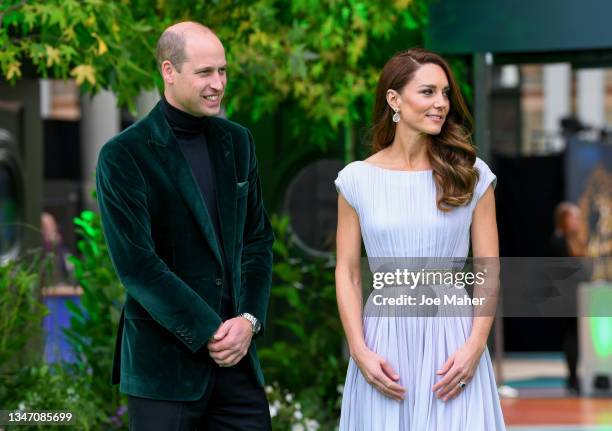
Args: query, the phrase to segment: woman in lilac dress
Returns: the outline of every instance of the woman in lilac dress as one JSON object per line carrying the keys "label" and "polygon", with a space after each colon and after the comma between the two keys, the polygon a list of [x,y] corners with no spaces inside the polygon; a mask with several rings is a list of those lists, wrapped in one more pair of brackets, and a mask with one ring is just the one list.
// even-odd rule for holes
{"label": "woman in lilac dress", "polygon": [[378,84],[373,117],[372,156],[366,160],[350,163],[339,174],[335,182],[339,195],[336,280],[338,305],[351,356],[344,389],[340,426],[341,431],[497,431],[505,429],[491,361],[486,344],[493,320],[493,313],[460,315],[438,311],[437,316],[395,317],[388,314],[363,313],[360,265],[362,238],[369,259],[403,258],[467,258],[471,246],[473,257],[498,258],[498,240],[493,189],[497,177],[477,155],[464,126],[469,123],[469,114],[447,63],[436,54],[420,49],[414,49],[395,55],[384,67]]}

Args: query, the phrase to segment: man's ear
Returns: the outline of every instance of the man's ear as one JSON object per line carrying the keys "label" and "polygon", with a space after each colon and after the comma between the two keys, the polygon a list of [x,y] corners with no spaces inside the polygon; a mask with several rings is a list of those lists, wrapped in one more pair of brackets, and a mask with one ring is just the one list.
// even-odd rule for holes
{"label": "man's ear", "polygon": [[400,100],[399,93],[396,91],[392,89],[388,89],[386,93],[386,99],[388,104],[391,108],[395,110],[396,108],[399,109],[400,105]]}
{"label": "man's ear", "polygon": [[176,70],[173,65],[169,60],[166,60],[162,62],[161,67],[162,78],[166,84],[173,84],[174,82]]}

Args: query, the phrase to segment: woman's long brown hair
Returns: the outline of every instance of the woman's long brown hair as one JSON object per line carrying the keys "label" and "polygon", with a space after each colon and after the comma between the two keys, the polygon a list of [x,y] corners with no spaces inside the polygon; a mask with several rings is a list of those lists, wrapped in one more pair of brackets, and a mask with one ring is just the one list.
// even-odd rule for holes
{"label": "woman's long brown hair", "polygon": [[466,205],[471,201],[478,178],[478,172],[474,167],[476,152],[471,142],[471,129],[472,120],[450,68],[444,59],[438,55],[423,49],[416,48],[398,53],[387,62],[383,69],[378,82],[373,116],[372,139],[372,153],[377,152],[391,145],[395,136],[396,125],[392,120],[393,112],[387,102],[386,93],[390,89],[400,92],[413,77],[417,69],[425,64],[436,64],[443,69],[447,77],[450,89],[449,94],[450,109],[439,135],[429,135],[428,154],[438,190],[437,205],[440,210],[448,211],[455,207]]}

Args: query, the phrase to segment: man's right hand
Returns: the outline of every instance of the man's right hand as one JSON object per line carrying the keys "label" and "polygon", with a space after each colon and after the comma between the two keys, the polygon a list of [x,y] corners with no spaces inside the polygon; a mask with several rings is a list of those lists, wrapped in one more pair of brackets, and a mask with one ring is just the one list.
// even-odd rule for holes
{"label": "man's right hand", "polygon": [[253,333],[252,328],[252,324],[246,319],[242,317],[236,317],[223,322],[211,339],[207,345],[211,358],[220,366],[227,367],[236,365],[246,354],[251,343]]}
{"label": "man's right hand", "polygon": [[405,396],[405,388],[397,383],[400,376],[395,372],[390,364],[383,358],[374,352],[368,349],[364,350],[353,356],[353,358],[367,382],[373,386],[384,395],[397,401],[402,401]]}

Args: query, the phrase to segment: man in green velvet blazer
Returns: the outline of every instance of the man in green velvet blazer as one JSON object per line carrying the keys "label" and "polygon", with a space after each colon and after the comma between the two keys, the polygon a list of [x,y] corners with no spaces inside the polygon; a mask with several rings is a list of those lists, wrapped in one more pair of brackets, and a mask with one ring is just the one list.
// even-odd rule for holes
{"label": "man in green velvet blazer", "polygon": [[130,428],[148,430],[192,429],[221,430],[270,430],[269,410],[263,389],[263,377],[252,337],[261,335],[266,318],[271,279],[273,233],[263,206],[253,138],[246,128],[218,117],[226,82],[226,63],[223,45],[211,30],[197,23],[187,22],[177,24],[165,30],[158,43],[157,60],[165,83],[164,98],[147,116],[112,139],[102,148],[97,165],[97,192],[104,230],[114,267],[126,290],[126,299],[117,346],[114,380],[129,397]]}

